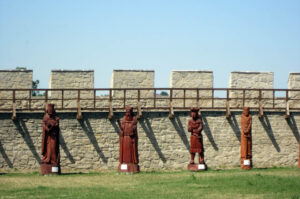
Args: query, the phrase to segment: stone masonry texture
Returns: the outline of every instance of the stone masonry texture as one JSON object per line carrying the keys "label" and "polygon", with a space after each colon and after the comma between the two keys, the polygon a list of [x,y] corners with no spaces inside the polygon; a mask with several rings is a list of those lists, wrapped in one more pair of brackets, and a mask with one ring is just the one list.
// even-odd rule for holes
{"label": "stone masonry texture", "polygon": [[[107,113],[93,113],[83,113],[83,120],[75,120],[75,113],[58,113],[60,120],[60,147],[62,171],[111,170],[116,170],[118,166],[119,150],[118,126],[116,120],[123,116],[124,112],[116,112],[113,120],[107,119]],[[143,118],[138,121],[138,151],[141,170],[178,169],[186,169],[190,158],[189,149],[190,136],[187,130],[187,124],[189,117],[189,112],[175,112],[175,119],[168,119],[168,112],[149,112],[143,114]],[[266,112],[264,118],[258,119],[257,112],[253,112],[252,138],[253,142],[253,166],[259,168],[278,166],[296,166],[298,159],[298,148],[300,113],[292,113],[290,120],[285,120],[283,112]],[[40,168],[41,155],[42,121],[43,113],[19,113],[15,122],[10,119],[11,114],[0,113],[0,169],[36,170]],[[240,122],[241,112],[232,112],[231,119],[226,119],[224,111],[202,111],[202,117],[204,128],[202,133],[204,138],[205,158],[208,167],[215,168],[230,168],[239,166],[240,150]]]}
{"label": "stone masonry texture", "polygon": [[[170,78],[170,88],[213,88],[213,72],[211,71],[172,71]],[[205,105],[206,106],[211,106],[211,100],[206,99],[204,98],[211,97],[213,93],[209,90],[200,90],[199,93],[199,97],[202,98],[198,103],[200,107]],[[174,90],[173,93],[173,97],[182,98],[184,97],[184,91],[182,90]],[[190,90],[186,90],[185,96],[188,97],[196,97],[198,92]],[[197,102],[194,100],[186,100],[185,107],[197,106]],[[177,101],[175,98],[174,102],[174,106],[183,106],[183,100],[178,99]]]}
{"label": "stone masonry texture", "polygon": [[[32,70],[22,69],[16,69],[14,70],[0,70],[0,89],[31,89],[32,87],[32,82],[33,72]],[[17,99],[26,98],[24,99],[29,99],[29,92],[27,91],[16,91],[15,95]],[[12,99],[13,97],[13,92],[11,91],[0,91],[0,100],[1,98]],[[12,101],[5,101],[1,100],[0,102],[0,106],[3,106],[11,108],[12,106]],[[19,100],[16,100],[16,106],[17,108],[21,106],[27,106],[27,102],[22,102]]]}
{"label": "stone masonry texture", "polygon": [[[82,89],[89,88],[93,89],[94,87],[94,70],[52,70],[50,75],[49,84],[49,88],[54,89]],[[71,108],[77,107],[77,100],[73,98],[78,98],[78,93],[77,91],[65,90],[64,93],[64,99],[71,99],[65,101],[64,107]],[[61,99],[62,97],[62,92],[63,91],[60,90],[56,91],[50,91],[49,94],[49,98],[57,98]],[[80,93],[80,97],[83,98],[93,98],[93,91],[81,91]],[[59,103],[57,107],[61,107],[61,104]],[[50,100],[49,103],[54,103],[54,102]]]}
{"label": "stone masonry texture", "polygon": [[290,102],[289,100],[290,107],[299,108],[300,108],[300,103],[298,103],[294,100],[292,99],[300,99],[300,73],[291,73],[289,74],[288,85],[288,89],[299,89],[299,91],[297,91],[289,92],[289,98],[291,98]]}
{"label": "stone masonry texture", "polygon": [[[229,84],[229,88],[241,88],[262,89],[273,89],[274,81],[274,73],[272,72],[231,72]],[[260,97],[259,96],[259,91],[248,91],[245,93],[245,97],[256,98]],[[257,107],[258,105],[258,100],[249,100],[245,102],[245,106],[253,107]],[[243,91],[231,91],[230,93],[230,97],[234,98],[235,97],[239,97],[243,96]],[[231,100],[230,105],[233,106],[242,107],[242,100]],[[271,92],[273,91],[263,91],[262,93],[262,97],[265,98],[271,98],[273,93]],[[263,106],[270,106],[270,105],[272,101],[271,99],[269,100],[263,100]]]}

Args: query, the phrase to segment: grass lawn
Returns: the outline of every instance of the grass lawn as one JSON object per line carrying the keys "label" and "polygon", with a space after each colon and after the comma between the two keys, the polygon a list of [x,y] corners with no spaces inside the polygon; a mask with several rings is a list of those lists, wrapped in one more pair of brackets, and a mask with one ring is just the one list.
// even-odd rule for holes
{"label": "grass lawn", "polygon": [[227,170],[209,170],[204,172],[172,171],[144,172],[133,175],[120,174],[116,172],[96,172],[85,174],[63,174],[59,176],[42,176],[37,173],[9,173],[0,175],[0,198],[140,198],[138,199],[147,198],[287,198],[300,199],[300,169],[294,168],[253,169],[249,171],[243,171],[239,169]]}

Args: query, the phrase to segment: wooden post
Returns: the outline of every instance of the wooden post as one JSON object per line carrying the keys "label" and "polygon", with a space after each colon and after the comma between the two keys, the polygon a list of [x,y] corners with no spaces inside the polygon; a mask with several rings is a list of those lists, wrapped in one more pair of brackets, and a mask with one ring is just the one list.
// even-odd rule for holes
{"label": "wooden post", "polygon": [[262,92],[263,91],[259,90],[259,115],[258,113],[259,118],[262,118],[264,115],[263,111],[262,98]]}
{"label": "wooden post", "polygon": [[174,113],[172,101],[173,89],[170,89],[170,96],[169,101],[170,99],[169,103],[170,111],[169,115],[169,119],[176,117],[174,115]]}
{"label": "wooden post", "polygon": [[83,118],[82,115],[80,101],[80,90],[78,90],[77,106],[77,114],[76,118],[77,120],[81,120]]}
{"label": "wooden post", "polygon": [[109,93],[109,112],[108,119],[111,119],[109,120],[113,119],[113,115],[112,100],[112,91],[110,88]]}
{"label": "wooden post", "polygon": [[227,88],[226,102],[226,118],[230,118],[231,116],[230,108],[229,95],[229,91]]}
{"label": "wooden post", "polygon": [[138,90],[138,97],[137,112],[137,119],[138,119],[142,118],[142,113],[140,99],[140,90]]}
{"label": "wooden post", "polygon": [[12,111],[12,115],[11,119],[14,120],[16,119],[16,103],[15,94],[15,90],[13,90],[13,100]]}
{"label": "wooden post", "polygon": [[288,91],[286,91],[286,106],[285,119],[288,119],[290,116],[289,102],[288,97],[289,99],[288,95]]}

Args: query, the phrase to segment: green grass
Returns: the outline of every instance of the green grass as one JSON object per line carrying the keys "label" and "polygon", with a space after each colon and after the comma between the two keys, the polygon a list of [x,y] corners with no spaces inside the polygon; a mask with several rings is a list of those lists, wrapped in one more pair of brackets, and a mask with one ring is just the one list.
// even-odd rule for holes
{"label": "green grass", "polygon": [[86,174],[72,174],[56,176],[40,176],[39,173],[11,173],[0,175],[0,198],[142,198],[242,198],[287,198],[300,199],[300,169],[296,168],[273,168],[269,169],[253,169],[249,171],[243,171],[239,169],[227,170],[209,170],[204,172],[172,171],[144,172],[133,175],[120,174],[116,172],[94,172]]}

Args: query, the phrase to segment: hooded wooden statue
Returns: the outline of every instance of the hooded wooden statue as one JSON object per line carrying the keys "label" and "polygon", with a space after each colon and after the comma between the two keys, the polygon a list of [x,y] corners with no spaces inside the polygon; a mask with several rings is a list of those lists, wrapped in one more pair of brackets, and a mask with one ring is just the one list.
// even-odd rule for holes
{"label": "hooded wooden statue", "polygon": [[48,106],[42,122],[43,131],[42,140],[42,149],[41,153],[43,157],[42,158],[41,172],[43,175],[46,174],[55,174],[60,173],[60,163],[59,142],[59,118],[56,114],[54,107],[54,104],[48,104]]}
{"label": "hooded wooden statue", "polygon": [[252,121],[252,115],[251,115],[249,107],[244,107],[244,109],[241,118],[241,168],[244,169],[251,169],[252,167],[252,139],[251,135]]}
{"label": "hooded wooden statue", "polygon": [[120,155],[119,159],[120,163],[119,170],[121,172],[137,172],[139,171],[138,162],[138,155],[137,144],[138,140],[137,129],[137,119],[135,115],[133,113],[133,108],[129,106],[127,106],[125,115],[122,119],[122,122],[119,124],[120,128],[120,132],[119,136],[120,142]]}

